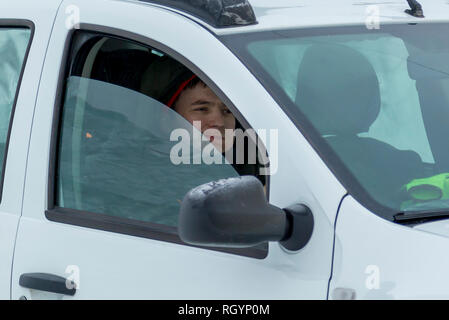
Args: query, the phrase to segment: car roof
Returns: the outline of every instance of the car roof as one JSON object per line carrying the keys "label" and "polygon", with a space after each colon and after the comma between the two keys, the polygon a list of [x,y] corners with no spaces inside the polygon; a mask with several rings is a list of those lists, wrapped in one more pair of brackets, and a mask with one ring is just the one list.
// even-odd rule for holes
{"label": "car roof", "polygon": [[249,31],[260,31],[278,29],[288,29],[297,28],[320,27],[325,26],[329,27],[343,25],[363,25],[371,22],[378,17],[379,25],[394,23],[449,22],[449,1],[445,0],[418,0],[422,6],[425,18],[417,18],[405,13],[405,10],[410,8],[406,0],[286,0],[249,0],[253,7],[258,23],[257,25],[224,29],[214,31],[220,34],[233,33]]}
{"label": "car roof", "polygon": [[143,4],[157,6],[179,13],[196,21],[217,35],[258,31],[317,27],[329,27],[345,25],[363,25],[378,18],[380,25],[395,23],[449,22],[449,0],[418,0],[424,11],[425,18],[416,18],[404,12],[410,8],[406,0],[248,0],[252,7],[256,16],[257,24],[242,26],[236,26],[221,28],[215,28],[206,22],[187,13],[164,5],[147,3]]}
{"label": "car roof", "polygon": [[[404,12],[409,6],[406,0],[248,0],[252,7],[258,23],[252,25],[217,28],[190,14],[165,5],[151,3],[152,0],[143,0],[148,2],[144,2],[140,0],[113,0],[138,3],[142,5],[155,6],[181,14],[197,22],[214,33],[218,35],[259,31],[318,27],[330,27],[348,25],[363,25],[378,18],[380,29],[382,24],[406,23],[449,22],[449,0],[418,0],[424,11],[425,18],[416,18]],[[41,3],[41,7],[48,8],[56,6],[63,0],[47,0]],[[18,3],[25,2],[25,0],[18,0]]]}

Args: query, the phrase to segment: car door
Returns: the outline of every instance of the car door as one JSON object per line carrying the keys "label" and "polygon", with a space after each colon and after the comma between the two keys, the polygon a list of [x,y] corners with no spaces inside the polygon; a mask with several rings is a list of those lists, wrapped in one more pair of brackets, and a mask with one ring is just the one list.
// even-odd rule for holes
{"label": "car door", "polygon": [[40,73],[51,28],[56,12],[58,1],[48,1],[37,10],[35,4],[24,5],[24,1],[7,2],[0,5],[0,146],[0,192],[1,196],[0,209],[0,299],[9,299],[11,295],[11,268],[17,229],[21,211],[28,145],[32,119]]}
{"label": "car door", "polygon": [[[63,2],[56,19],[46,58],[34,116],[28,160],[22,217],[20,221],[15,252],[12,282],[12,298],[101,299],[326,299],[331,271],[333,236],[333,225],[339,202],[345,192],[314,151],[259,83],[227,48],[207,30],[188,18],[152,4],[96,0]],[[122,71],[115,68],[130,61],[130,50],[134,50],[132,63],[143,53],[163,56],[168,55],[194,72],[224,101],[244,127],[256,129],[270,157],[270,176],[266,183],[270,202],[282,208],[300,202],[312,209],[315,223],[313,235],[306,247],[297,252],[291,252],[274,243],[243,249],[204,248],[187,245],[180,240],[176,232],[177,213],[173,206],[181,198],[170,194],[175,190],[183,190],[205,181],[237,175],[227,163],[217,172],[204,166],[195,168],[194,174],[181,174],[172,166],[173,172],[163,165],[139,171],[147,149],[154,151],[154,140],[149,139],[145,132],[170,140],[166,122],[171,113],[153,99],[133,89],[130,79],[141,71],[126,66]],[[84,56],[85,66],[76,71],[77,58]],[[118,54],[99,60],[92,57],[113,52]],[[82,51],[86,44],[91,45],[83,56]],[[39,283],[38,289],[30,283]]]}

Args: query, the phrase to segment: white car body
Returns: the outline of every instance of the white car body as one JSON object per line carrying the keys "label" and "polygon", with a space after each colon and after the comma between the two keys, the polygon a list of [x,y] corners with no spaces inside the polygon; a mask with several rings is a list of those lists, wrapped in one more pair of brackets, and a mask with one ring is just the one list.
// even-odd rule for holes
{"label": "white car body", "polygon": [[[168,299],[340,299],[349,297],[359,299],[449,299],[448,276],[449,257],[444,254],[449,245],[449,220],[408,227],[389,222],[369,211],[349,194],[290,119],[255,77],[229,49],[214,36],[243,32],[323,26],[362,25],[366,23],[367,9],[372,4],[346,0],[336,1],[288,0],[250,0],[259,23],[252,26],[217,29],[178,10],[136,1],[84,0],[8,1],[0,3],[0,20],[18,19],[31,21],[34,25],[34,34],[26,63],[15,110],[6,165],[0,214],[0,299]],[[315,223],[312,237],[304,249],[290,253],[275,242],[270,242],[267,258],[257,259],[178,244],[47,220],[51,140],[55,103],[58,98],[58,83],[68,37],[77,28],[114,31],[119,30],[158,42],[180,54],[210,77],[254,129],[278,129],[278,151],[277,172],[270,179],[270,203],[284,209],[295,202],[305,204],[312,210]],[[19,285],[20,275],[34,272],[49,273],[76,280],[78,287],[74,297],[29,289]],[[405,13],[407,1],[396,0],[378,4],[379,23],[414,23],[417,19]],[[449,5],[443,0],[421,0],[426,17],[420,21],[449,23]],[[273,142],[265,137],[264,143],[270,151]],[[71,24],[74,12],[78,14],[79,23]],[[238,74],[239,86],[234,82]]]}

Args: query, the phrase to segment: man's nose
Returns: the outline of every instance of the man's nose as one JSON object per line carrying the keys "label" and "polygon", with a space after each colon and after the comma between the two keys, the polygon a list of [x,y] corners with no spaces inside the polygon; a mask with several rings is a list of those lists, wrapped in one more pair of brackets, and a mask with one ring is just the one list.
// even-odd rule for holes
{"label": "man's nose", "polygon": [[214,127],[216,128],[223,127],[225,123],[224,115],[220,108],[214,108],[210,114],[208,118],[208,123],[209,127]]}

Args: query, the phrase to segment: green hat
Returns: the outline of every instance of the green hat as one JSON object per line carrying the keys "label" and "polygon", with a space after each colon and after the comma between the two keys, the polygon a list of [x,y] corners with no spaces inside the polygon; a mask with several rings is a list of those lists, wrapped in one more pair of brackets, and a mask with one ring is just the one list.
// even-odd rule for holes
{"label": "green hat", "polygon": [[410,182],[405,186],[408,194],[415,200],[422,201],[426,201],[442,199],[449,199],[449,173],[443,173],[427,178],[415,179]]}

